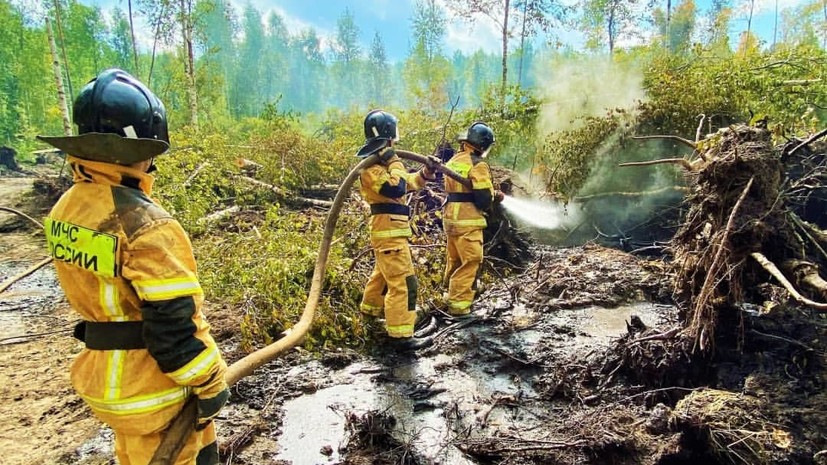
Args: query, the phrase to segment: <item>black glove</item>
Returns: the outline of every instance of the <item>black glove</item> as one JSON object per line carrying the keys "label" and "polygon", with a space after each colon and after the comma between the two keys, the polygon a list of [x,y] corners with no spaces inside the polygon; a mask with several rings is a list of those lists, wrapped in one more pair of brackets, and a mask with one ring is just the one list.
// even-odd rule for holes
{"label": "black glove", "polygon": [[226,403],[230,396],[230,392],[229,387],[226,387],[215,396],[206,398],[198,397],[197,402],[197,416],[195,429],[198,431],[202,430],[207,427],[212,420],[216,417],[221,409]]}
{"label": "black glove", "polygon": [[435,180],[436,171],[437,171],[436,167],[442,164],[440,159],[431,155],[427,155],[424,164],[423,171],[423,175],[426,179],[431,180]]}
{"label": "black glove", "polygon": [[379,152],[377,155],[380,162],[385,163],[386,163],[396,155],[395,150],[391,147],[387,147]]}

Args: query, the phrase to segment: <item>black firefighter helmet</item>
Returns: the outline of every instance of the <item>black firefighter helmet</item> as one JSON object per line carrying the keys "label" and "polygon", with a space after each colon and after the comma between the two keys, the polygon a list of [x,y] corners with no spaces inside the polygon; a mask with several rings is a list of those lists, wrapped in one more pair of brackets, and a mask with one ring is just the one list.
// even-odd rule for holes
{"label": "black firefighter helmet", "polygon": [[463,141],[469,144],[474,148],[481,153],[485,153],[495,141],[494,132],[488,125],[480,121],[478,121],[471,124],[468,128],[465,133],[458,137],[458,141]]}
{"label": "black firefighter helmet", "polygon": [[150,159],[166,151],[169,147],[169,142],[166,113],[163,103],[143,84],[125,71],[112,68],[102,72],[82,88],[73,105],[73,119],[78,128],[78,135],[56,137],[38,136],[39,139],[71,155],[82,159],[127,165]]}
{"label": "black firefighter helmet", "polygon": [[357,152],[356,156],[363,158],[368,156],[387,145],[389,141],[398,141],[398,119],[392,114],[382,110],[371,110],[364,119],[365,144]]}

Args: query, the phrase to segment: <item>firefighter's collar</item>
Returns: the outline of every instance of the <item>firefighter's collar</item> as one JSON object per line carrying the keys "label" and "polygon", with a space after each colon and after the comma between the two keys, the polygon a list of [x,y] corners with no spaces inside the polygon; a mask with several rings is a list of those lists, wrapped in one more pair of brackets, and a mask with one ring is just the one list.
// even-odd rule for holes
{"label": "firefighter's collar", "polygon": [[91,182],[101,184],[120,186],[138,189],[142,191],[149,196],[152,192],[152,189],[155,179],[152,175],[131,167],[112,163],[97,162],[78,158],[73,156],[68,156],[67,159],[72,169],[73,173],[74,182]]}

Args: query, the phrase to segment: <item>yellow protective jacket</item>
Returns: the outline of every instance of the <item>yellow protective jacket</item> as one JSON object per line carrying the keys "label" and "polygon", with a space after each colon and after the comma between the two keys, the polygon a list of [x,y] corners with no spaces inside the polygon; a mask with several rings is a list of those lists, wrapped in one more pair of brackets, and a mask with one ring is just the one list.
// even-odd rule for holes
{"label": "yellow protective jacket", "polygon": [[443,226],[446,233],[450,235],[460,235],[471,231],[484,229],[487,224],[485,217],[482,212],[490,208],[493,200],[494,190],[489,165],[480,157],[473,155],[471,151],[466,150],[456,153],[445,166],[471,181],[472,189],[467,188],[459,182],[447,176],[444,177],[444,185],[448,198],[443,210]]}
{"label": "yellow protective jacket", "polygon": [[387,164],[377,163],[364,170],[360,177],[360,193],[365,201],[369,202],[371,209],[370,231],[372,240],[378,240],[399,237],[411,237],[412,231],[409,222],[409,215],[408,208],[404,201],[404,196],[407,192],[419,189],[425,185],[429,179],[425,178],[422,170],[416,173],[409,173],[398,156],[394,156]]}
{"label": "yellow protective jacket", "polygon": [[86,346],[71,367],[71,383],[100,419],[121,433],[141,435],[161,430],[180,410],[191,393],[210,398],[226,387],[224,377],[226,366],[212,337],[201,309],[203,293],[196,275],[196,266],[189,238],[178,222],[149,197],[154,178],[146,173],[124,166],[68,158],[76,182],[59,200],[45,220],[45,231],[59,280],[71,307],[88,323],[75,334],[86,341]]}

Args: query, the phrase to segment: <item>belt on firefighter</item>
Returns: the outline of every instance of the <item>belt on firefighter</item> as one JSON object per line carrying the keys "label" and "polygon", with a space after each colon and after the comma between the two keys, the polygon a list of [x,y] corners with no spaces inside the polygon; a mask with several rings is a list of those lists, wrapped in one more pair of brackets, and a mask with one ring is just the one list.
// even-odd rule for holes
{"label": "belt on firefighter", "polygon": [[371,215],[384,214],[409,215],[409,207],[405,205],[393,203],[379,203],[375,204],[371,204],[370,207],[371,211]]}
{"label": "belt on firefighter", "polygon": [[474,202],[474,193],[449,193],[447,200],[449,202]]}
{"label": "belt on firefighter", "polygon": [[144,349],[146,345],[143,339],[143,321],[115,322],[98,322],[82,321],[76,325],[73,334],[75,338],[85,342],[87,348],[93,350],[121,350]]}

